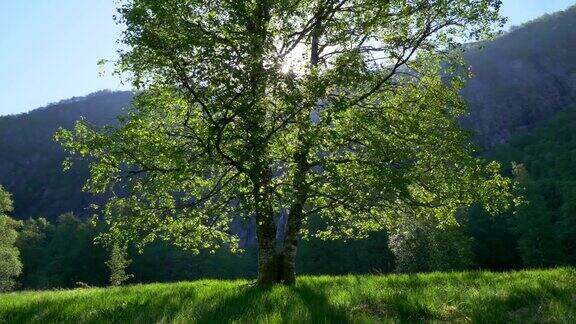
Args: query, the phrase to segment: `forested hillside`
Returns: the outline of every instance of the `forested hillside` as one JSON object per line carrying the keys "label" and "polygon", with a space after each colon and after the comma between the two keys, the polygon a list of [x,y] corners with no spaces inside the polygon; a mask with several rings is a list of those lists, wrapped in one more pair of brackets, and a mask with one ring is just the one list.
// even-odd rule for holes
{"label": "forested hillside", "polygon": [[478,210],[474,210],[471,215],[470,233],[475,239],[474,247],[477,263],[495,269],[504,269],[519,266],[544,267],[561,264],[576,264],[576,132],[576,106],[563,111],[549,121],[539,124],[533,131],[516,134],[508,144],[499,146],[489,156],[501,161],[509,175],[516,178],[520,185],[519,191],[525,198],[527,203],[505,214],[493,218]]}
{"label": "forested hillside", "polygon": [[62,164],[65,154],[59,145],[53,141],[53,135],[59,127],[70,128],[81,117],[97,125],[111,124],[116,121],[116,116],[122,113],[122,109],[130,104],[132,96],[131,92],[118,92],[102,91],[84,97],[68,99],[24,114],[0,117],[0,183],[13,195],[15,208],[13,216],[18,219],[24,219],[33,216],[42,216],[54,220],[60,214],[71,211],[81,215],[94,198],[80,190],[87,177],[87,169],[85,164],[80,164],[66,172],[62,172]]}
{"label": "forested hillside", "polygon": [[[462,220],[463,227],[440,230],[408,224],[403,235],[394,235],[390,240],[386,233],[375,234],[370,239],[347,242],[325,242],[314,240],[302,242],[298,263],[298,274],[334,274],[401,271],[405,272],[478,268],[499,270],[576,264],[576,168],[576,109],[570,107],[546,122],[540,123],[531,131],[515,135],[508,144],[498,146],[489,156],[502,162],[508,175],[517,178],[521,185],[518,191],[524,195],[528,203],[504,214],[492,216],[477,208]],[[106,227],[101,223],[94,224],[69,214],[60,216],[52,225],[41,219],[26,220],[21,228],[17,244],[25,266],[20,284],[27,288],[73,287],[79,282],[91,285],[105,285],[107,281],[105,263],[109,254],[101,245],[93,245],[94,238]],[[204,252],[198,255],[183,251],[161,241],[147,248],[142,255],[131,249],[129,272],[134,275],[130,282],[154,282],[206,278],[233,278],[254,276],[255,250],[249,247],[246,252],[236,255],[225,249],[213,254]]]}

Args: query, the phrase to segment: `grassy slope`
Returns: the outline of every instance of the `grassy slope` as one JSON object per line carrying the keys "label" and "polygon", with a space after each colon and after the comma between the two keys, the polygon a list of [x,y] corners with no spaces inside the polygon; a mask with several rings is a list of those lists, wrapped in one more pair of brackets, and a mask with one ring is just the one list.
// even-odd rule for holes
{"label": "grassy slope", "polygon": [[25,322],[147,322],[226,322],[233,321],[245,323],[266,322],[357,322],[425,321],[524,322],[555,322],[576,323],[576,268],[561,268],[553,270],[501,273],[475,272],[410,275],[319,277],[301,277],[294,288],[283,287],[261,290],[246,285],[247,281],[227,281],[207,280],[169,284],[138,285],[119,288],[106,288],[0,294],[0,323]]}

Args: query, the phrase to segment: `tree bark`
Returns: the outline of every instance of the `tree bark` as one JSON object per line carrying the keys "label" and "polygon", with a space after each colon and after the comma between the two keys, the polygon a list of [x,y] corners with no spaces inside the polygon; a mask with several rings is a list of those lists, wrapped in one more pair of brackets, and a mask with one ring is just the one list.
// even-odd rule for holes
{"label": "tree bark", "polygon": [[292,285],[295,284],[295,270],[297,250],[299,236],[302,220],[302,210],[301,206],[293,206],[290,211],[288,220],[286,225],[281,262],[280,267],[281,265],[281,282],[288,285]]}
{"label": "tree bark", "polygon": [[307,158],[309,147],[303,137],[300,137],[302,144],[294,155],[294,159],[296,163],[296,170],[293,181],[293,187],[295,191],[295,198],[290,208],[286,225],[283,246],[282,271],[282,282],[292,286],[295,282],[295,268],[297,249],[303,218],[303,211],[308,195],[308,184],[306,180],[306,175],[309,168],[309,164]]}
{"label": "tree bark", "polygon": [[295,269],[298,241],[302,223],[303,215],[303,209],[307,196],[307,185],[305,181],[305,177],[308,166],[305,156],[307,155],[307,149],[297,154],[298,160],[296,174],[294,181],[296,194],[296,198],[294,202],[290,207],[284,233],[283,249],[277,252],[276,245],[276,228],[273,220],[272,209],[269,210],[270,214],[259,214],[257,218],[258,258],[258,286],[270,286],[276,284],[294,285],[296,277],[295,274]]}
{"label": "tree bark", "polygon": [[278,282],[278,254],[276,250],[276,227],[274,221],[273,207],[270,203],[270,184],[272,177],[272,171],[269,169],[262,174],[261,182],[255,187],[253,193],[256,199],[257,209],[256,218],[258,249],[258,286],[269,286]]}
{"label": "tree bark", "polygon": [[258,275],[257,284],[260,286],[270,286],[279,282],[278,267],[278,254],[275,247],[275,236],[270,237],[269,232],[265,228],[259,227],[258,234]]}

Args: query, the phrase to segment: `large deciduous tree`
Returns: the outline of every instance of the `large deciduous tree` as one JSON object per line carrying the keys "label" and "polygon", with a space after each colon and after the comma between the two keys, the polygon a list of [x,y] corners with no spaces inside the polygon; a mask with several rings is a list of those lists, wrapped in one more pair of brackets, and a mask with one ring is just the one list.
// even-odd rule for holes
{"label": "large deciduous tree", "polygon": [[[478,201],[490,208],[501,208],[509,202],[509,181],[499,176],[498,165],[477,159],[467,134],[459,128],[457,120],[466,110],[458,95],[466,74],[464,69],[458,69],[458,42],[484,37],[500,24],[497,0],[132,0],[120,5],[118,21],[126,26],[118,71],[127,72],[138,93],[131,110],[118,127],[97,128],[80,121],[73,131],[60,131],[56,137],[72,154],[91,158],[91,176],[86,188],[95,192],[111,191],[121,193],[109,200],[104,210],[111,227],[108,237],[141,245],[159,238],[193,250],[239,245],[229,224],[242,219],[255,218],[257,227],[259,284],[293,283],[295,258],[299,237],[309,235],[332,239],[363,236],[372,231],[380,230],[406,217],[437,219],[440,224],[455,222],[455,212]],[[309,217],[322,217],[324,226],[310,234],[306,226]]]}

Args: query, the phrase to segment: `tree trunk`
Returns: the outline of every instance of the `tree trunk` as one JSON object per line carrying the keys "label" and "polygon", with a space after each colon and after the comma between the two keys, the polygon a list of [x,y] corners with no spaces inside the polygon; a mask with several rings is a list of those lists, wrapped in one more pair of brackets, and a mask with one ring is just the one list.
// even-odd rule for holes
{"label": "tree trunk", "polygon": [[302,205],[296,202],[290,210],[289,217],[286,225],[281,262],[281,279],[283,284],[291,285],[295,284],[295,267],[298,241],[302,220]]}
{"label": "tree trunk", "polygon": [[[293,185],[295,192],[295,197],[294,201],[290,207],[284,233],[283,251],[280,260],[280,281],[285,284],[290,285],[295,284],[295,268],[298,242],[303,219],[303,211],[308,195],[308,185],[306,181],[306,176],[309,166],[307,159],[309,148],[307,144],[303,144],[294,155],[294,159],[296,163],[296,171],[294,176]],[[301,137],[301,142],[306,143],[305,139]]]}
{"label": "tree trunk", "polygon": [[[294,161],[296,165],[296,170],[293,182],[293,186],[295,193],[294,201],[290,207],[284,233],[283,250],[277,253],[276,246],[275,225],[271,214],[260,222],[257,218],[258,244],[258,285],[265,286],[276,284],[294,285],[296,280],[295,269],[298,241],[302,223],[304,206],[308,197],[309,185],[306,181],[306,175],[310,166],[307,158],[310,148],[309,143],[305,135],[306,131],[300,129],[299,139],[300,145],[294,155]],[[319,61],[319,37],[323,27],[319,22],[312,33],[311,56],[311,65],[317,66]],[[304,115],[300,123],[309,126],[310,120],[308,115]],[[323,16],[324,8],[319,7],[318,17]],[[271,207],[269,212],[273,212]]]}
{"label": "tree trunk", "polygon": [[283,249],[279,252],[276,248],[276,232],[274,223],[271,217],[267,217],[258,222],[257,228],[258,244],[258,280],[257,284],[264,287],[276,284],[295,285],[295,264],[297,251],[298,239],[302,221],[302,205],[297,202],[292,205],[285,228],[285,233],[283,245]]}
{"label": "tree trunk", "polygon": [[293,285],[295,282],[295,264],[296,250],[298,239],[297,234],[294,230],[294,225],[290,225],[290,217],[287,223],[283,249],[279,252],[276,247],[276,233],[275,226],[273,221],[267,222],[273,218],[269,217],[266,221],[259,222],[258,227],[258,280],[257,284],[264,287],[276,284],[282,284]]}
{"label": "tree trunk", "polygon": [[290,248],[290,252],[287,253],[286,250],[279,252],[269,253],[265,250],[259,249],[258,258],[258,276],[257,285],[263,287],[268,287],[276,284],[293,285],[295,284],[295,266],[296,244]]}
{"label": "tree trunk", "polygon": [[[298,241],[302,223],[304,206],[308,196],[309,185],[306,181],[306,174],[309,168],[307,157],[309,150],[309,145],[303,145],[293,156],[296,163],[296,170],[293,182],[295,196],[288,213],[284,234],[283,248],[280,253],[276,248],[276,228],[273,207],[270,202],[271,193],[270,185],[272,178],[272,171],[268,168],[262,175],[260,185],[254,188],[254,195],[257,199],[258,211],[256,215],[258,247],[258,286],[268,286],[279,283],[289,285],[295,284],[295,265]],[[301,142],[307,142],[301,137]]]}
{"label": "tree trunk", "polygon": [[[268,286],[279,283],[289,285],[295,284],[295,266],[298,241],[303,219],[303,211],[308,195],[309,184],[306,181],[306,174],[309,168],[307,157],[309,150],[307,144],[294,154],[295,161],[297,165],[293,184],[295,191],[294,201],[290,207],[284,231],[283,251],[278,252],[276,248],[276,227],[273,218],[273,209],[268,200],[264,197],[259,200],[261,204],[260,211],[257,215],[258,262],[258,286]],[[271,171],[269,176],[271,181]]]}
{"label": "tree trunk", "polygon": [[278,254],[276,250],[276,235],[275,226],[271,215],[258,215],[263,217],[257,217],[257,228],[258,250],[258,286],[269,286],[278,282]]}
{"label": "tree trunk", "polygon": [[274,284],[278,281],[278,258],[276,250],[276,227],[274,221],[274,211],[271,202],[271,192],[270,183],[272,179],[272,172],[269,167],[265,167],[262,171],[257,172],[253,180],[255,184],[253,191],[257,210],[256,215],[256,224],[258,247],[258,286],[268,286]]}

